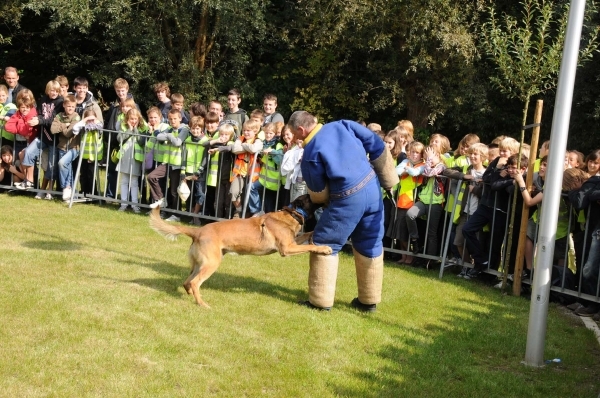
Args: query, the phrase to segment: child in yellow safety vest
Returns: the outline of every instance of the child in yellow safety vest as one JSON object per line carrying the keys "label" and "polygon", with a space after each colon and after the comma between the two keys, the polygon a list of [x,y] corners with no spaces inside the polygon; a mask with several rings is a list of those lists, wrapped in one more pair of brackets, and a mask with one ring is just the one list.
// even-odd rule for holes
{"label": "child in yellow safety vest", "polygon": [[[259,156],[259,160],[261,165],[258,179],[251,184],[248,207],[250,212],[254,215],[258,215],[274,211],[275,209],[281,176],[280,169],[283,145],[279,141],[276,135],[276,127],[274,123],[268,123],[262,127],[265,135],[262,152]],[[264,209],[261,207],[264,201]]]}
{"label": "child in yellow safety vest", "polygon": [[[190,187],[193,207],[192,212],[195,214],[199,214],[204,203],[206,178],[207,160],[206,147],[204,144],[209,141],[204,131],[204,121],[203,117],[193,116],[190,122],[190,134],[185,143],[184,157],[183,162],[185,166],[185,177],[188,187]],[[193,224],[199,224],[199,219],[195,217],[191,220]]]}
{"label": "child in yellow safety vest", "polygon": [[[406,222],[406,215],[408,210],[413,206],[417,192],[417,189],[421,184],[423,180],[422,173],[425,165],[423,161],[423,156],[424,144],[417,141],[412,141],[407,148],[407,159],[403,160],[396,168],[396,172],[400,178],[400,182],[396,206],[396,218],[394,224],[386,234],[390,239],[398,241],[401,250],[408,250],[408,230]],[[412,264],[413,257],[408,254],[403,254],[398,262],[402,264]]]}

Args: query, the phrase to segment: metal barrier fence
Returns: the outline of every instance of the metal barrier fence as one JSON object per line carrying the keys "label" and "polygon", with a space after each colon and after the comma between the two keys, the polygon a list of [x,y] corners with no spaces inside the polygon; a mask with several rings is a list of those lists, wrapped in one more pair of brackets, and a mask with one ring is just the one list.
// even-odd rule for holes
{"label": "metal barrier fence", "polygon": [[[192,160],[182,155],[182,166],[162,164],[153,159],[146,143],[156,139],[148,135],[105,130],[94,133],[82,131],[82,143],[89,142],[90,134],[99,134],[88,149],[95,156],[77,156],[73,165],[72,193],[68,201],[70,207],[73,203],[94,201],[146,208],[153,202],[151,191],[148,187],[148,176],[161,165],[165,168],[159,186],[168,204],[162,209],[166,214],[188,217],[194,221],[212,221],[232,218],[236,212],[229,194],[231,172],[235,155],[227,151],[220,151],[210,154],[204,143],[187,142],[182,144],[182,154],[193,154]],[[581,225],[571,204],[565,202],[563,211],[568,217],[567,244],[558,246],[563,252],[563,263],[553,265],[553,292],[600,303],[600,235],[600,231],[590,231],[589,218]],[[386,239],[384,249],[387,253],[411,255],[426,261],[427,269],[440,262],[439,277],[443,277],[450,267],[446,261],[453,244],[452,240],[457,214],[460,195],[467,195],[467,202],[471,193],[464,189],[463,180],[454,180],[456,184],[449,184],[449,177],[441,176],[429,177],[448,187],[444,193],[444,206],[441,211],[433,205],[433,189],[429,198],[424,198],[426,212],[416,221],[423,251],[413,255],[410,247],[398,248],[398,239]],[[300,178],[287,189],[283,187],[285,179],[278,175],[276,189],[268,189],[266,181],[274,182],[273,174],[266,176],[266,167],[262,167],[258,181],[254,171],[256,162],[266,163],[275,157],[270,154],[254,154],[249,162],[241,206],[241,217],[245,217],[252,196],[256,208],[257,198],[261,213],[278,210],[307,190]],[[30,190],[39,194],[62,195],[60,184],[56,184],[58,159],[56,146],[42,148],[38,139],[31,144],[39,146],[34,170],[35,180]],[[505,258],[508,238],[509,216],[502,226],[496,227],[496,213],[494,213],[488,236],[481,241],[501,242],[500,258],[493,258],[492,250],[487,249],[488,267],[484,271],[489,274],[500,275],[504,270],[493,265]],[[384,198],[386,211],[386,226],[402,223],[407,214],[396,206],[399,197],[396,191],[394,198]],[[19,159],[19,149],[29,148],[20,142],[7,142],[6,137],[0,137],[0,145],[13,145],[13,159]],[[189,184],[189,197],[183,202],[177,193],[177,188],[183,179]],[[15,175],[10,174],[10,183],[0,184],[2,189],[14,189]],[[532,284],[533,268],[523,283]],[[504,211],[510,215],[511,204],[511,200]],[[535,248],[537,233],[537,225],[532,242]],[[582,273],[587,261],[590,272]],[[143,157],[135,149],[136,142],[141,149]],[[516,243],[510,256],[516,255]],[[473,267],[466,260],[462,266]],[[124,150],[129,144],[134,150]],[[137,200],[132,195],[137,188]],[[499,262],[511,265],[511,260]],[[121,153],[119,160],[112,155]],[[118,166],[127,164],[128,170]],[[494,208],[498,201],[495,193]]]}

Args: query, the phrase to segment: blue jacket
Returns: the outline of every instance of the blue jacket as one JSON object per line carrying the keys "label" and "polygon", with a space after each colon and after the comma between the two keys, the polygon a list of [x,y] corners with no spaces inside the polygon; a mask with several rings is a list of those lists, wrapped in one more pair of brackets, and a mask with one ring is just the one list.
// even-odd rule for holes
{"label": "blue jacket", "polygon": [[301,166],[302,174],[308,188],[314,192],[321,192],[329,185],[330,194],[338,194],[355,187],[365,179],[371,172],[372,168],[369,162],[369,158],[374,159],[378,158],[385,149],[385,145],[381,138],[365,127],[355,122],[347,120],[342,120],[323,125],[318,124],[304,141],[304,151]]}

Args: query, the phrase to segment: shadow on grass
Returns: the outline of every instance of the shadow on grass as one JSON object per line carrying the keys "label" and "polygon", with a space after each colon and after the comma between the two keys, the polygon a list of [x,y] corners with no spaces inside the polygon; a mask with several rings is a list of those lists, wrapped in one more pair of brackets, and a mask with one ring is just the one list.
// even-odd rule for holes
{"label": "shadow on grass", "polygon": [[306,291],[302,289],[292,289],[270,282],[252,277],[235,275],[226,273],[216,273],[202,285],[201,289],[216,290],[228,293],[249,293],[247,292],[257,293],[284,301],[296,302],[298,298],[306,296]]}
{"label": "shadow on grass", "polygon": [[[352,372],[351,376],[359,381],[358,383],[332,383],[331,388],[336,396],[383,397],[408,396],[471,396],[476,387],[469,379],[479,377],[484,378],[485,374],[476,375],[470,372],[474,361],[469,340],[470,334],[484,334],[486,324],[498,323],[504,314],[505,305],[490,303],[484,304],[470,300],[464,300],[466,305],[472,304],[482,310],[467,309],[462,306],[450,305],[443,310],[444,315],[436,319],[436,323],[431,323],[418,327],[411,327],[394,323],[380,318],[372,318],[375,329],[383,325],[398,330],[394,343],[382,346],[372,354],[381,358],[385,364],[376,369]],[[509,372],[518,374],[520,368],[517,361]],[[448,356],[456,357],[456,363],[449,365]],[[449,345],[449,339],[460,340]],[[479,349],[479,341],[473,344]],[[457,339],[459,332],[463,337]],[[440,384],[446,386],[440,389]]]}
{"label": "shadow on grass", "polygon": [[40,250],[53,251],[77,251],[83,248],[81,244],[75,242],[56,238],[52,240],[34,240],[22,242],[22,246],[27,248]]}
{"label": "shadow on grass", "polygon": [[[251,277],[227,274],[228,273],[216,273],[209,278],[200,288],[200,292],[213,290],[230,294],[249,293],[256,293],[284,301],[295,302],[306,294],[305,290],[297,289],[290,289],[277,284],[268,282]],[[178,289],[183,286],[183,283],[189,274],[178,267],[177,277],[169,278],[145,278],[129,280],[127,282],[133,283],[148,287],[155,290],[162,291],[174,297],[179,297],[183,294]],[[160,264],[144,265],[152,268],[163,269],[173,266],[165,263],[158,263]]]}

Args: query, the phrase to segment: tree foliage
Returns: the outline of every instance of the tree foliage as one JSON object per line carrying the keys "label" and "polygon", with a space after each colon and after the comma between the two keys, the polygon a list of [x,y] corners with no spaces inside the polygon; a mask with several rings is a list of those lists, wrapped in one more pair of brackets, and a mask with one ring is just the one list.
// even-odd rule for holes
{"label": "tree foliage", "polygon": [[[515,131],[519,125],[522,94],[552,96],[554,67],[539,69],[559,63],[561,38],[565,35],[559,23],[566,18],[564,0],[541,2],[542,8],[536,9],[532,0],[526,1],[530,8],[519,11],[520,6],[506,0],[494,2],[491,9],[487,0],[244,0],[68,0],[4,0],[0,5],[0,58],[2,65],[14,65],[20,70],[22,82],[39,94],[47,81],[58,74],[87,76],[96,90],[100,89],[107,99],[115,98],[112,83],[117,76],[129,80],[135,99],[145,107],[155,101],[151,86],[158,81],[166,81],[189,102],[223,97],[230,87],[239,87],[243,93],[242,107],[249,109],[260,106],[263,93],[272,92],[278,94],[280,111],[288,116],[292,110],[303,108],[314,112],[324,119],[347,118],[378,122],[391,129],[399,119],[409,118],[419,129],[440,130],[455,142],[468,132],[477,132],[485,139]],[[598,69],[588,67],[582,74],[586,81],[578,107],[588,120],[600,120]],[[587,27],[589,39],[599,17],[591,12]]]}

